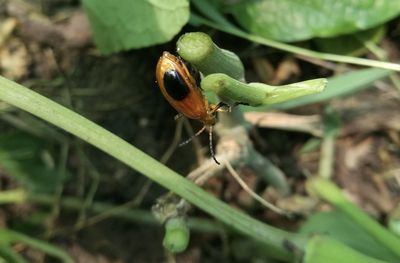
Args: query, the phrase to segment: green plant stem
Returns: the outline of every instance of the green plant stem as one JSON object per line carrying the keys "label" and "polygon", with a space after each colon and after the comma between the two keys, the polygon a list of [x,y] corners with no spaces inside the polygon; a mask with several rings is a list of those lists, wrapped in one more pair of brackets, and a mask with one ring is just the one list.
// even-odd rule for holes
{"label": "green plant stem", "polygon": [[[234,35],[253,42],[296,54],[310,57],[320,59],[344,63],[387,69],[395,71],[400,71],[400,64],[379,61],[360,58],[338,55],[318,52],[287,44],[268,39],[258,36],[252,35],[243,31],[225,20],[218,12],[212,11],[215,10],[207,1],[194,0],[190,1],[201,11],[203,15],[212,19],[212,21],[191,13],[191,20],[198,24],[203,24],[220,31]],[[221,24],[221,20],[226,21]]]}
{"label": "green plant stem", "polygon": [[244,73],[244,67],[239,57],[235,53],[218,47],[207,34],[200,32],[194,32],[190,33],[187,33],[181,36],[177,42],[177,51],[182,58],[194,64],[198,70],[204,74],[205,76],[217,72],[226,74],[235,79],[243,82],[245,78]]}
{"label": "green plant stem", "polygon": [[[86,209],[93,213],[109,213],[110,217],[126,220],[132,222],[155,225],[159,225],[159,221],[156,220],[152,213],[147,210],[125,207],[127,206],[117,206],[101,202],[94,202]],[[188,224],[191,230],[208,233],[217,233],[223,231],[227,231],[228,229],[211,220],[192,217],[188,219]],[[82,209],[82,199],[71,197],[63,197],[61,200],[61,205],[66,209],[78,211]],[[43,205],[51,205],[53,196],[41,194],[29,194],[26,200]]]}
{"label": "green plant stem", "polygon": [[253,111],[264,111],[268,109],[276,109],[285,110],[310,104],[323,102],[335,98],[350,95],[372,86],[372,83],[388,76],[391,72],[391,71],[375,68],[368,68],[366,69],[358,70],[337,76],[328,79],[328,84],[324,92],[302,97],[298,99],[284,102],[277,104],[255,108],[243,107],[242,111],[249,111],[250,109]]}
{"label": "green plant stem", "polygon": [[332,174],[332,171],[335,158],[334,159],[335,147],[336,134],[332,134],[330,135],[324,136],[323,141],[322,139],[319,167],[318,175],[323,178],[327,179],[331,178]]}
{"label": "green plant stem", "polygon": [[3,242],[10,243],[21,242],[27,245],[42,251],[47,254],[51,256],[55,257],[66,263],[73,263],[74,261],[67,253],[55,246],[43,241],[36,239],[30,237],[20,233],[7,229],[0,229],[0,236]]}
{"label": "green plant stem", "polygon": [[79,228],[85,222],[86,218],[86,212],[87,208],[91,206],[92,203],[100,182],[100,175],[96,168],[91,162],[82,150],[79,151],[80,157],[86,164],[89,169],[89,172],[91,176],[92,180],[92,182],[89,188],[88,192],[82,205],[79,214],[76,224],[76,227]]}
{"label": "green plant stem", "polygon": [[330,179],[333,173],[335,157],[335,142],[341,125],[341,121],[338,113],[329,107],[326,107],[323,120],[324,124],[324,133],[322,142],[321,147],[321,151],[320,158],[318,175],[325,179]]}
{"label": "green plant stem", "polygon": [[[92,213],[108,213],[110,217],[116,218],[132,222],[155,225],[159,225],[159,221],[156,220],[152,213],[147,210],[132,208],[123,205],[118,206],[102,202],[92,202],[86,209]],[[12,204],[28,202],[46,206],[52,206],[54,197],[53,195],[44,194],[28,193],[24,190],[20,189],[0,191],[0,198],[2,204]],[[221,225],[217,222],[202,218],[190,217],[188,220],[188,225],[192,230],[205,233],[218,233],[224,231],[229,231],[229,229]],[[60,205],[65,209],[69,210],[78,211],[82,210],[83,203],[81,198],[63,196],[60,201]]]}
{"label": "green plant stem", "polygon": [[63,143],[62,142],[62,146],[60,150],[60,158],[58,166],[58,174],[59,180],[55,190],[56,194],[52,200],[53,200],[53,205],[50,213],[47,219],[48,223],[48,228],[47,226],[45,235],[48,239],[52,236],[54,231],[56,227],[56,221],[60,214],[60,205],[59,203],[62,196],[63,191],[64,187],[64,183],[66,175],[66,167],[68,159],[69,145],[67,141]]}
{"label": "green plant stem", "polygon": [[[355,33],[355,38],[361,43],[372,53],[380,60],[383,61],[387,61],[388,57],[386,51],[369,39],[365,39],[359,35]],[[396,88],[400,91],[400,77],[396,74],[391,74],[389,77],[392,82]]]}
{"label": "green plant stem", "polygon": [[332,61],[342,63],[347,63],[357,65],[379,68],[391,70],[400,72],[400,64],[393,63],[367,59],[347,56],[337,55],[335,54],[323,53],[294,46],[274,41],[257,36],[251,35],[244,32],[236,33],[237,36],[244,38],[257,43],[273,47],[281,50],[290,52],[296,54],[324,60]]}
{"label": "green plant stem", "polygon": [[318,79],[309,80],[282,86],[272,86],[261,83],[243,83],[232,78],[225,74],[219,73],[206,76],[201,83],[201,87],[206,91],[212,91],[222,98],[228,98],[234,101],[249,105],[254,107],[278,103],[296,98],[302,96],[320,92],[326,87],[327,80],[322,78]]}
{"label": "green plant stem", "polygon": [[268,159],[266,158],[253,148],[251,148],[249,155],[249,162],[248,164],[260,178],[269,183],[284,196],[289,195],[291,192],[290,186],[289,186],[284,173],[275,165]]}
{"label": "green plant stem", "polygon": [[335,184],[328,180],[318,177],[312,177],[307,182],[307,189],[312,193],[316,194],[317,196],[330,203],[338,209],[348,216],[368,232],[370,235],[400,258],[400,239],[392,233],[388,231],[382,226],[375,221],[366,214],[358,207],[352,203],[348,201],[340,190]]}
{"label": "green plant stem", "polygon": [[358,262],[369,263],[382,263],[387,261],[379,260],[365,255],[333,239],[319,236],[314,236],[309,242],[307,246],[306,253],[303,260],[304,263],[334,263],[338,262],[343,263],[354,263]]}
{"label": "green plant stem", "polygon": [[16,83],[1,77],[0,78],[0,99],[10,104],[29,112],[34,115],[47,121],[93,145],[158,183],[168,189],[174,192],[191,203],[235,229],[265,244],[270,250],[272,255],[279,259],[290,260],[294,257],[284,246],[285,242],[290,241],[295,246],[302,250],[307,238],[301,235],[286,232],[262,223],[218,200],[203,190],[154,159],[131,145],[125,141],[101,127],[66,108]]}

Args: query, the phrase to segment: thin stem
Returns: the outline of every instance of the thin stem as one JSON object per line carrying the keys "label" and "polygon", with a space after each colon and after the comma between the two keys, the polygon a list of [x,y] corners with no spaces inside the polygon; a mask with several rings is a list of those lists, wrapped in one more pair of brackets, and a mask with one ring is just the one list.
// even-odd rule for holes
{"label": "thin stem", "polygon": [[354,57],[331,54],[318,52],[283,43],[268,39],[258,36],[252,35],[232,26],[222,25],[191,13],[193,19],[198,22],[213,28],[248,40],[257,43],[272,47],[278,49],[296,54],[320,59],[338,62],[342,63],[346,63],[364,66],[374,67],[396,71],[400,71],[400,64],[385,62],[380,61]]}
{"label": "thin stem", "polygon": [[[183,124],[185,120],[181,117],[183,115],[179,115],[180,117],[176,118],[175,117],[176,123],[176,125],[173,139],[172,141],[164,153],[160,158],[160,162],[164,164],[166,164],[178,146],[179,144],[179,140],[181,139],[182,135]],[[139,206],[139,205],[143,200],[145,196],[148,192],[153,183],[150,179],[146,179],[146,181],[141,188],[133,200],[132,206],[135,207]]]}
{"label": "thin stem", "polygon": [[60,150],[60,161],[58,167],[58,173],[59,179],[58,184],[56,188],[56,195],[53,202],[53,206],[50,213],[48,220],[48,224],[45,235],[48,239],[49,238],[53,235],[53,230],[54,232],[55,228],[56,223],[55,222],[58,217],[60,213],[60,208],[59,203],[63,192],[66,173],[66,167],[68,158],[69,146],[68,142],[64,142]]}
{"label": "thin stem", "polygon": [[74,112],[24,87],[2,77],[0,77],[0,99],[6,102],[29,112],[34,115],[47,121],[69,132],[100,149],[163,186],[169,189],[182,197],[186,200],[219,219],[235,229],[261,242],[270,249],[272,256],[286,261],[291,260],[294,256],[284,247],[285,241],[289,240],[300,249],[304,246],[307,238],[298,234],[293,234],[267,225],[262,223],[218,200],[194,184],[163,165],[154,159],[108,131]]}
{"label": "thin stem", "polygon": [[89,190],[85,198],[80,211],[76,224],[76,227],[79,228],[79,226],[84,225],[87,217],[87,210],[92,204],[99,185],[101,176],[99,172],[98,172],[96,168],[86,155],[82,152],[82,155],[83,159],[87,165],[90,169],[89,172],[92,176],[92,182],[90,186]]}
{"label": "thin stem", "polygon": [[[386,51],[381,48],[374,43],[375,42],[368,40],[363,39],[365,38],[360,37],[360,35],[356,34],[355,37],[360,43],[364,44],[364,46],[380,60],[383,61],[387,61],[387,55]],[[398,75],[394,73],[389,76],[390,79],[396,88],[400,91],[400,79]]]}
{"label": "thin stem", "polygon": [[333,172],[332,171],[335,158],[334,159],[335,148],[335,144],[336,136],[334,135],[329,135],[324,137],[322,141],[320,158],[318,175],[322,177],[323,178],[327,179],[331,178]]}
{"label": "thin stem", "polygon": [[[128,203],[118,206],[102,202],[93,202],[91,206],[87,208],[89,212],[100,214],[99,215],[106,213],[111,217],[132,222],[154,225],[158,225],[159,223],[154,217],[152,213],[147,210],[128,208]],[[31,202],[42,205],[51,206],[53,197],[52,195],[42,194],[28,194],[23,190],[17,189],[19,190],[11,190],[0,192],[0,197],[4,195],[10,196],[14,196],[14,198],[8,198],[7,203]],[[231,230],[220,224],[218,222],[202,218],[190,217],[188,220],[188,225],[192,230],[204,233],[219,233],[229,231]],[[69,210],[74,210],[79,211],[82,205],[82,201],[80,198],[70,197],[63,197],[60,203],[63,208]],[[14,194],[10,194],[7,192],[23,192],[24,200],[21,202],[21,198]],[[99,221],[96,220],[90,221],[80,228],[86,227]]]}
{"label": "thin stem", "polygon": [[334,167],[335,159],[335,142],[341,126],[341,121],[340,117],[337,112],[335,112],[332,108],[328,107],[325,109],[323,121],[324,125],[324,134],[322,143],[321,148],[321,154],[319,166],[319,171],[318,175],[324,179],[328,179],[332,177]]}
{"label": "thin stem", "polygon": [[288,212],[270,203],[264,199],[256,193],[244,182],[233,168],[229,161],[225,160],[224,161],[224,162],[228,170],[232,176],[246,192],[256,200],[269,209],[270,209],[276,213],[287,216],[289,216]]}
{"label": "thin stem", "polygon": [[161,157],[160,160],[160,162],[164,164],[167,163],[178,146],[179,145],[179,141],[182,136],[182,131],[183,127],[184,119],[181,118],[176,121],[176,125],[174,134],[173,139],[170,145],[169,145],[167,149]]}
{"label": "thin stem", "polygon": [[255,172],[258,176],[267,182],[272,186],[281,194],[285,196],[290,194],[291,190],[285,175],[281,169],[275,165],[268,159],[257,151],[252,147],[252,148],[249,154],[250,158],[249,159],[249,165]]}
{"label": "thin stem", "polygon": [[240,81],[244,81],[244,67],[238,56],[234,53],[224,49],[222,49],[215,45],[212,40],[207,34],[200,32],[194,32],[192,33],[187,33],[181,36],[177,42],[177,50],[180,56],[187,61],[194,64],[199,71],[206,75],[218,72],[226,74]]}
{"label": "thin stem", "polygon": [[[129,207],[132,203],[129,202],[121,205],[115,205],[103,202],[93,202],[87,209],[87,211],[96,214],[95,216],[87,220],[84,225],[80,225],[79,229],[83,228],[101,221],[100,219],[104,219],[103,214],[106,214],[110,217],[127,221],[128,222],[140,223],[152,225],[157,225],[160,223],[154,217],[152,213],[147,210]],[[24,202],[29,202],[50,207],[53,203],[54,196],[46,194],[36,194],[32,193],[28,194],[25,190],[19,189],[14,190],[0,191],[0,200],[3,200],[3,196],[7,196],[7,201],[2,204],[12,204]],[[230,230],[217,222],[207,219],[192,217],[188,218],[188,224],[192,230],[205,233],[221,233]],[[65,209],[79,212],[82,206],[82,202],[81,198],[71,197],[64,197],[60,200],[60,204],[64,210]],[[101,216],[103,218],[96,218],[97,215]]]}
{"label": "thin stem", "polygon": [[89,226],[94,225],[109,218],[124,212],[125,211],[129,211],[131,206],[135,206],[133,205],[138,202],[134,199],[119,206],[109,207],[109,209],[105,209],[97,214],[89,218],[82,224],[80,228],[86,227]]}

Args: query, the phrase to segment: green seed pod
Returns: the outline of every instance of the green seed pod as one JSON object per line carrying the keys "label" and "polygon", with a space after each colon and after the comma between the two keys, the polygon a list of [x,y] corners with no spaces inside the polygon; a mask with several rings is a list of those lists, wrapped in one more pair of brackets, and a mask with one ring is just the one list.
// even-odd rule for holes
{"label": "green seed pod", "polygon": [[165,235],[163,241],[163,246],[169,251],[173,253],[179,253],[185,250],[189,244],[190,236],[190,232],[185,219],[181,217],[175,217],[177,218],[172,218],[167,221],[165,225]]}

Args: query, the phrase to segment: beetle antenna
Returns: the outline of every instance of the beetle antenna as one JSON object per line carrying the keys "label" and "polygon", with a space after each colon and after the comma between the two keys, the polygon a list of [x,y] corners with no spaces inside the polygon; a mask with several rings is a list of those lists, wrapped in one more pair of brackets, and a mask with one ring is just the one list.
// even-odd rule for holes
{"label": "beetle antenna", "polygon": [[209,147],[211,155],[215,162],[219,165],[220,165],[220,164],[216,158],[215,155],[213,148],[213,142],[212,138],[213,130],[213,126],[211,125],[209,125]]}
{"label": "beetle antenna", "polygon": [[204,125],[202,128],[189,138],[186,140],[180,143],[179,146],[180,147],[185,145],[191,141],[196,137],[199,135],[205,130],[206,126]]}

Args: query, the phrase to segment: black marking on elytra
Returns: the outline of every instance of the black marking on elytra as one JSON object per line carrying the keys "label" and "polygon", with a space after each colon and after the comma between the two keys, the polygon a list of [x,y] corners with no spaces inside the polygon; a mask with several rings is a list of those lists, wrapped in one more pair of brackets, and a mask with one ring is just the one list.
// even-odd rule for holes
{"label": "black marking on elytra", "polygon": [[180,101],[186,98],[190,92],[190,90],[183,78],[176,70],[171,70],[164,73],[164,85],[165,89],[169,96],[178,101]]}

